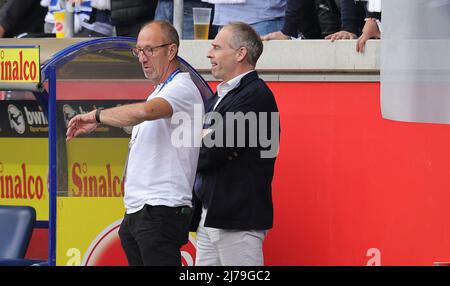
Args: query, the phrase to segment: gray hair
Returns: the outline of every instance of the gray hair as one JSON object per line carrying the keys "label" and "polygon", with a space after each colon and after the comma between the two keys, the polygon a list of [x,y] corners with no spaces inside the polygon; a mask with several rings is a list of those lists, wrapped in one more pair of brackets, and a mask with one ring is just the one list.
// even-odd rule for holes
{"label": "gray hair", "polygon": [[255,67],[257,62],[263,51],[263,44],[261,39],[257,32],[249,25],[243,22],[231,22],[224,27],[231,29],[232,33],[230,46],[235,49],[237,49],[244,47],[248,50],[247,62],[251,65]]}

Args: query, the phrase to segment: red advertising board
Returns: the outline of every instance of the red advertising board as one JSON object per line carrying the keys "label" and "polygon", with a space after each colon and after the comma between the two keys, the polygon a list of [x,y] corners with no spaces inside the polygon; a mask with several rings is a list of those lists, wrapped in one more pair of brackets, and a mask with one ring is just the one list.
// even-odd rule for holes
{"label": "red advertising board", "polygon": [[[447,218],[446,212],[450,203],[450,177],[448,173],[450,169],[450,126],[445,125],[396,122],[382,119],[380,109],[380,83],[354,82],[268,82],[276,98],[280,112],[281,132],[281,143],[273,181],[274,217],[274,227],[268,234],[264,247],[266,265],[432,265],[436,261],[450,261],[450,246],[446,240],[450,235],[450,222]],[[111,98],[111,94],[123,98],[123,91],[128,89],[126,83],[118,87],[89,82],[90,93],[95,93],[97,98],[87,97],[83,99],[94,99]],[[65,96],[58,99],[79,99],[85,88],[81,82],[72,84],[64,83]],[[139,97],[130,92],[130,100]],[[212,81],[213,90],[218,83]]]}

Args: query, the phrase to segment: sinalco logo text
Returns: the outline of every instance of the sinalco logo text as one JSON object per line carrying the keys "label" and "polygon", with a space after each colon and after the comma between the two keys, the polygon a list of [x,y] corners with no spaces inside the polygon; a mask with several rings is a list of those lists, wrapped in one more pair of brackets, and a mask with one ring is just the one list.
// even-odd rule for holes
{"label": "sinalco logo text", "polygon": [[35,176],[27,174],[27,167],[25,163],[21,163],[21,174],[6,174],[2,162],[0,162],[0,199],[28,199],[39,200],[43,199],[44,189],[44,179],[40,176]]}
{"label": "sinalco logo text", "polygon": [[4,48],[0,50],[0,81],[9,82],[39,82],[39,49],[35,48],[27,48],[23,49],[13,48]]}

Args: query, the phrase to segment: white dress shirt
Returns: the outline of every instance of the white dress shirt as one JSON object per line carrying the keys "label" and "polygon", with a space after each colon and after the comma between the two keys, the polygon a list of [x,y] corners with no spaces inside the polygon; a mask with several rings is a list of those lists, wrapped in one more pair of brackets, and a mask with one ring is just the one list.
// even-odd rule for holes
{"label": "white dress shirt", "polygon": [[254,70],[250,70],[250,71],[244,73],[237,76],[229,81],[220,83],[217,87],[217,93],[219,98],[214,106],[213,110],[215,110],[218,105],[225,96],[238,85],[243,77]]}

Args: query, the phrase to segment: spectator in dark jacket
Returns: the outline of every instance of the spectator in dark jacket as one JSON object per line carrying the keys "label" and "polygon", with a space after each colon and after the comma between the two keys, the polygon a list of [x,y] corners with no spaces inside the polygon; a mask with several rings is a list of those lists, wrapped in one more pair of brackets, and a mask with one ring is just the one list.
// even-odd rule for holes
{"label": "spectator in dark jacket", "polygon": [[340,0],[341,12],[341,19],[342,25],[340,31],[333,34],[327,36],[326,39],[330,39],[333,43],[335,40],[346,39],[357,39],[359,35],[361,35],[365,17],[365,1],[345,0]]}
{"label": "spectator in dark jacket", "polygon": [[[331,0],[327,1],[309,0],[288,0],[288,5],[285,20],[285,24],[282,30],[263,36],[262,40],[285,39],[291,39],[300,37],[307,39],[329,39],[333,41],[341,39],[357,39],[361,32],[364,23],[365,11],[365,2],[350,0]],[[337,27],[336,21],[340,21]]]}
{"label": "spectator in dark jacket", "polygon": [[322,39],[326,36],[339,31],[340,27],[340,15],[338,6],[336,0],[287,0],[287,4],[285,16],[285,22],[281,31],[270,33],[262,37],[263,40],[279,40],[295,38],[316,39]]}
{"label": "spectator in dark jacket", "polygon": [[139,31],[141,27],[144,24],[154,19],[155,12],[157,5],[157,0],[111,0],[111,19],[114,26],[115,24],[117,36],[122,36],[137,37]]}
{"label": "spectator in dark jacket", "polygon": [[40,5],[40,1],[34,0],[6,0],[0,10],[0,38],[13,37],[23,33],[36,34],[42,34],[44,31],[44,20],[47,10]]}

